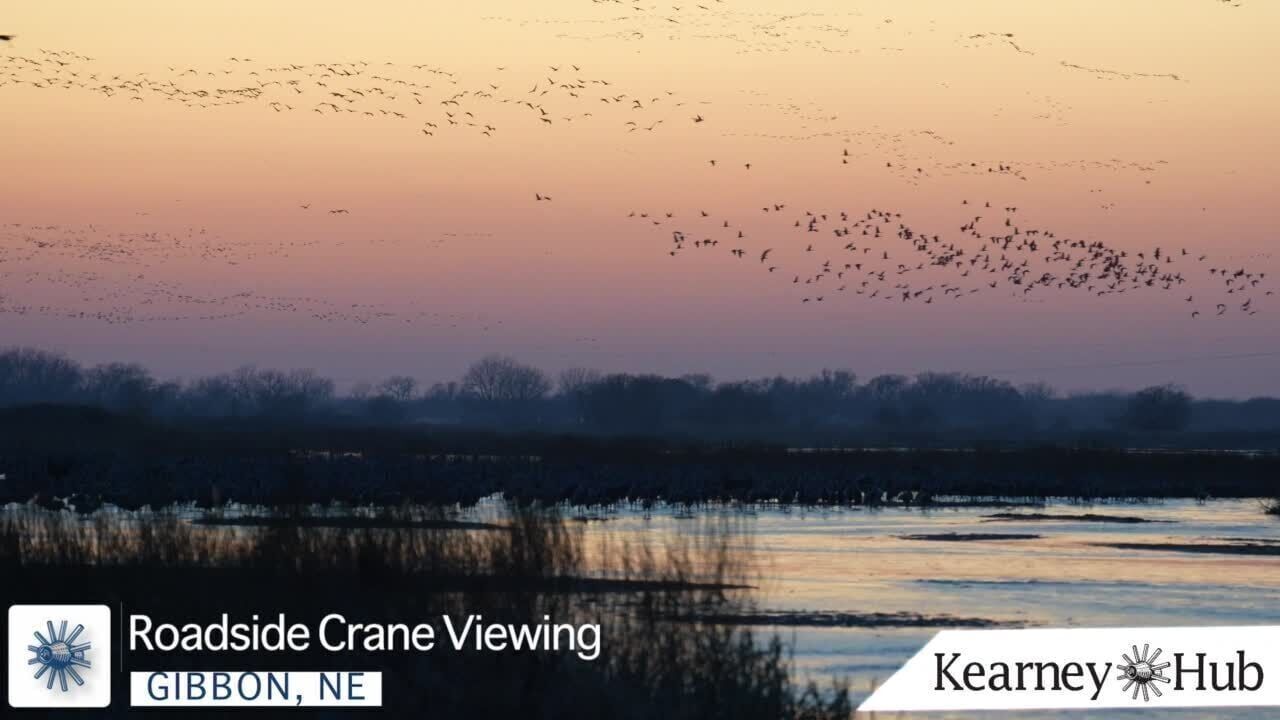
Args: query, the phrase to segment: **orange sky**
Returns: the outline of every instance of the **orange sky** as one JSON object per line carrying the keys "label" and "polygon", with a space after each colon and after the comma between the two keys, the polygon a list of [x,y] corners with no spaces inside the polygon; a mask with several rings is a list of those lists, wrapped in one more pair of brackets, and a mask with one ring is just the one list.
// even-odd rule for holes
{"label": "orange sky", "polygon": [[[1271,77],[1280,55],[1268,33],[1280,24],[1280,5],[1256,0],[1150,0],[1121,3],[899,2],[749,1],[638,5],[571,0],[440,3],[46,2],[5,8],[0,31],[18,36],[0,49],[0,330],[4,343],[56,347],[84,360],[139,359],[166,375],[191,375],[246,363],[311,367],[349,382],[403,372],[428,380],[451,377],[484,351],[508,352],[552,370],[570,365],[669,372],[708,371],[725,378],[841,366],[860,372],[967,370],[1070,387],[1129,386],[1173,380],[1210,395],[1280,394],[1273,370],[1280,347],[1275,298],[1258,293],[1248,312],[1212,313],[1218,298],[1202,267],[1189,267],[1186,288],[1111,296],[1047,291],[1026,300],[1003,288],[953,302],[892,304],[843,295],[807,305],[790,279],[814,264],[790,224],[804,213],[889,209],[920,232],[954,235],[979,203],[1016,207],[1020,224],[1137,253],[1160,245],[1271,275],[1276,213],[1269,201],[1279,154],[1280,96]],[[745,233],[708,252],[669,254],[672,230],[708,237],[726,220]],[[359,75],[336,77],[316,63],[348,63]],[[775,247],[773,274],[754,259],[765,247]],[[1185,297],[1194,295],[1207,314],[1191,319]]]}

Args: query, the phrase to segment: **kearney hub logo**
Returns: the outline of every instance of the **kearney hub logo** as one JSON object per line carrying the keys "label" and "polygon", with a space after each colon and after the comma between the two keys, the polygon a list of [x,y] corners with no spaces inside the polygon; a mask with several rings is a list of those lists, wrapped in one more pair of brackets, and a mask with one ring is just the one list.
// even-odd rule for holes
{"label": "kearney hub logo", "polygon": [[[1222,628],[977,630],[941,632],[861,705],[858,711],[897,711],[1116,708],[1155,702],[1172,707],[1249,706],[1280,705],[1280,679],[1269,686],[1267,668],[1280,668],[1280,626]],[[1125,644],[1136,635],[1160,639],[1160,646]],[[1118,660],[1101,658],[1107,648],[1123,648]]]}
{"label": "kearney hub logo", "polygon": [[[1121,654],[1126,663],[1120,668],[1122,673],[1118,680],[1126,681],[1123,690],[1127,691],[1132,686],[1134,700],[1141,690],[1144,701],[1149,701],[1151,692],[1158,697],[1162,695],[1157,683],[1167,683],[1171,682],[1161,672],[1172,663],[1155,664],[1163,649],[1157,648],[1153,654],[1148,654],[1150,645],[1144,645],[1142,653],[1137,652],[1137,645],[1133,645],[1133,659],[1126,654]],[[1259,668],[1259,685],[1261,682],[1261,672]]]}
{"label": "kearney hub logo", "polygon": [[106,605],[15,605],[8,608],[7,669],[8,703],[13,708],[100,708],[110,705],[111,611]]}

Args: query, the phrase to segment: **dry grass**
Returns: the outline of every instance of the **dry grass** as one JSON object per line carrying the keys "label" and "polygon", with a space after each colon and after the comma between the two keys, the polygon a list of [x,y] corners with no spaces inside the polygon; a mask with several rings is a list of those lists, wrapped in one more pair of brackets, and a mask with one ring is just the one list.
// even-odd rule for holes
{"label": "dry grass", "polygon": [[[564,522],[554,511],[511,507],[498,530],[461,530],[432,527],[320,527],[279,523],[251,528],[197,525],[172,513],[99,512],[84,520],[71,513],[30,509],[0,511],[0,572],[9,581],[44,595],[23,599],[31,602],[82,595],[86,586],[102,601],[199,618],[222,612],[259,612],[262,605],[282,605],[299,618],[342,607],[351,617],[387,621],[476,613],[498,622],[536,622],[542,617],[601,624],[602,652],[598,662],[585,662],[567,653],[471,653],[385,654],[351,659],[382,669],[396,689],[387,695],[394,711],[442,716],[595,718],[847,718],[851,712],[847,688],[800,687],[794,682],[787,649],[777,638],[762,640],[746,628],[669,620],[698,613],[743,611],[750,597],[740,586],[750,579],[749,546],[733,519],[707,519],[668,541],[610,542],[588,549],[580,523]],[[331,656],[286,658],[295,668],[334,662]],[[218,664],[222,658],[192,656],[183,661],[194,667]],[[589,572],[594,558],[615,568],[607,577]]]}

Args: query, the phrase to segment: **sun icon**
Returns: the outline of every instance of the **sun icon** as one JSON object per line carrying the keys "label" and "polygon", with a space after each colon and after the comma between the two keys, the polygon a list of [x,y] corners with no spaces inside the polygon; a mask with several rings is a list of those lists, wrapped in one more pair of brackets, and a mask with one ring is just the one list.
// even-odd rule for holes
{"label": "sun icon", "polygon": [[1150,700],[1149,690],[1159,698],[1162,694],[1155,682],[1169,683],[1170,679],[1163,676],[1162,670],[1170,666],[1168,662],[1156,665],[1155,662],[1163,650],[1158,648],[1148,657],[1149,644],[1144,644],[1141,654],[1135,644],[1132,649],[1134,657],[1132,659],[1126,654],[1122,654],[1125,663],[1118,667],[1122,674],[1116,678],[1127,682],[1121,690],[1126,692],[1133,686],[1132,699],[1136,699],[1140,691],[1145,702]]}
{"label": "sun icon", "polygon": [[53,690],[55,679],[59,680],[61,692],[68,692],[67,678],[69,675],[77,685],[84,685],[84,679],[75,671],[75,666],[90,668],[92,663],[85,658],[85,652],[91,649],[91,644],[87,642],[78,645],[74,643],[84,629],[84,625],[77,625],[71,633],[67,634],[68,621],[64,620],[56,631],[52,620],[47,621],[49,637],[44,637],[38,630],[33,633],[40,644],[26,646],[36,656],[28,661],[28,665],[41,665],[34,675],[35,680],[48,675],[47,688]]}

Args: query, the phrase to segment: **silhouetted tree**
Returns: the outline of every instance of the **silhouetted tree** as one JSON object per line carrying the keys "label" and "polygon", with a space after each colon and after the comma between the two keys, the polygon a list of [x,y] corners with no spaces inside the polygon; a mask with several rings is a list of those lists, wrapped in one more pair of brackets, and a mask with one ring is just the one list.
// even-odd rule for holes
{"label": "silhouetted tree", "polygon": [[562,370],[558,377],[557,394],[565,406],[571,424],[580,425],[585,421],[584,393],[601,378],[600,372],[589,368],[574,367]]}
{"label": "silhouetted tree", "polygon": [[221,374],[193,380],[187,387],[182,397],[181,412],[196,417],[240,417],[248,412],[248,398],[243,397],[238,391],[238,386],[230,375]]}
{"label": "silhouetted tree", "polygon": [[12,348],[0,353],[0,404],[14,405],[38,402],[74,402],[81,390],[82,372],[78,364],[63,355],[30,348]]}
{"label": "silhouetted tree", "polygon": [[126,363],[108,363],[93,367],[83,376],[86,396],[99,406],[133,415],[148,415],[161,396],[161,389],[147,369],[138,364]]}
{"label": "silhouetted tree", "polygon": [[691,415],[701,431],[716,434],[739,432],[747,432],[768,434],[769,429],[778,429],[780,419],[775,410],[772,397],[762,391],[751,382],[722,384],[706,394]]}
{"label": "silhouetted tree", "polygon": [[777,377],[767,382],[767,391],[773,406],[783,415],[803,427],[833,426],[847,421],[857,390],[855,374],[847,370],[831,370],[825,369],[818,374],[802,379]]}
{"label": "silhouetted tree", "polygon": [[470,366],[463,377],[462,392],[473,412],[482,418],[503,423],[528,423],[536,417],[536,404],[550,392],[551,384],[545,373],[535,367],[523,365],[510,357],[498,355],[488,355]]}
{"label": "silhouetted tree", "polygon": [[550,382],[542,371],[530,366],[522,365],[512,358],[499,355],[489,355],[471,365],[464,375],[462,385],[463,392],[473,398],[483,401],[496,401],[501,402],[538,400],[551,390]]}
{"label": "silhouetted tree", "polygon": [[[782,442],[873,441],[883,432],[956,432],[960,438],[1025,439],[1032,433],[1105,440],[1100,432],[1116,428],[1146,432],[1280,433],[1280,399],[1263,397],[1246,400],[1194,400],[1184,389],[1170,385],[1153,386],[1136,393],[1113,391],[1059,395],[1044,383],[1016,387],[995,378],[953,373],[877,376],[860,386],[851,370],[828,370],[802,378],[775,377],[722,383],[703,373],[674,378],[657,375],[602,374],[592,369],[572,368],[559,373],[555,395],[546,373],[505,356],[490,355],[471,365],[460,382],[434,383],[422,393],[413,377],[393,376],[375,386],[358,382],[343,397],[336,397],[333,382],[309,370],[260,370],[251,366],[182,383],[157,381],[142,365],[112,362],[86,369],[63,355],[26,348],[0,350],[0,407],[42,404],[76,404],[159,418],[259,418],[276,423],[292,421],[463,424],[492,428],[539,427],[619,434],[676,434],[710,438],[765,437]],[[1251,438],[1240,442],[1269,443],[1268,438]]]}
{"label": "silhouetted tree", "polygon": [[587,424],[593,429],[607,432],[637,434],[659,434],[679,429],[678,420],[688,417],[689,410],[694,407],[698,397],[697,389],[685,381],[653,375],[612,374],[591,385],[583,394],[583,405]]}
{"label": "silhouetted tree", "polygon": [[407,403],[413,399],[417,388],[417,382],[413,377],[398,375],[386,379],[378,386],[376,394],[386,396],[399,403]]}
{"label": "silhouetted tree", "polygon": [[332,401],[334,393],[334,381],[319,376],[312,370],[294,370],[290,371],[268,370],[257,371],[252,368],[242,368],[236,372],[234,379],[238,393],[251,399],[254,413],[267,418],[303,418]]}
{"label": "silhouetted tree", "polygon": [[1180,431],[1186,427],[1191,417],[1191,397],[1184,389],[1171,384],[1147,387],[1137,392],[1129,398],[1123,419],[1126,426],[1132,429],[1150,432]]}

